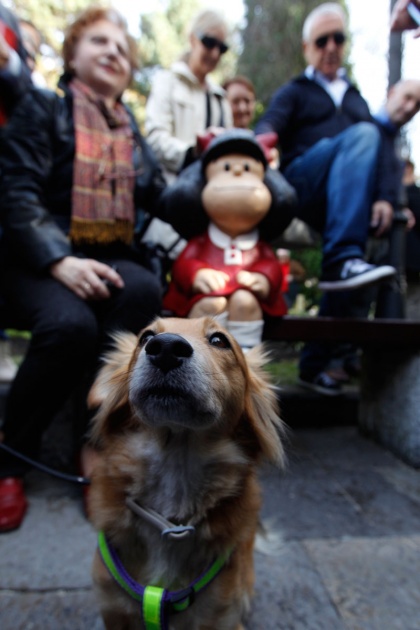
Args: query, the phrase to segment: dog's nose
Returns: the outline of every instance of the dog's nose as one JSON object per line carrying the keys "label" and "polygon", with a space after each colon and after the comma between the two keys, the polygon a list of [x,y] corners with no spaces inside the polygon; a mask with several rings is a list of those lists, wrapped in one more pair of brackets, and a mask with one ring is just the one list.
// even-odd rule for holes
{"label": "dog's nose", "polygon": [[151,338],[145,345],[145,352],[152,364],[159,368],[165,373],[182,365],[183,361],[193,355],[193,347],[180,335],[169,333],[161,333]]}

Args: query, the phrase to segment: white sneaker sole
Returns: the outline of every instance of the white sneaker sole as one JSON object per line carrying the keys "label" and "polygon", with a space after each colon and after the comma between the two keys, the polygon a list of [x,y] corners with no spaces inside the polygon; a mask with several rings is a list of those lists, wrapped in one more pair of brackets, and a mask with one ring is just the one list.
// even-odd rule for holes
{"label": "white sneaker sole", "polygon": [[351,278],[341,280],[321,281],[317,284],[320,290],[332,292],[332,291],[353,290],[392,277],[396,274],[396,270],[394,267],[387,265],[383,265],[366,272],[362,273]]}

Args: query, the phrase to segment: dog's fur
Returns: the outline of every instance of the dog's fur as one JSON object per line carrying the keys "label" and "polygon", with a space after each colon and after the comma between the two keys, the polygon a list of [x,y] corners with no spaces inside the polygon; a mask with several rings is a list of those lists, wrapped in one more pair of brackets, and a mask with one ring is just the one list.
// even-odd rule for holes
{"label": "dog's fur", "polygon": [[[253,551],[261,499],[256,473],[257,464],[264,458],[281,465],[284,457],[281,438],[284,428],[278,414],[275,393],[262,366],[266,359],[262,350],[250,351],[245,358],[236,341],[211,318],[183,319],[158,319],[137,338],[128,332],[116,335],[116,349],[110,353],[90,393],[89,404],[100,407],[93,422],[92,439],[99,450],[99,459],[93,474],[89,501],[92,521],[98,530],[102,529],[116,549],[128,573],[142,585],[158,585],[173,591],[187,587],[221,554],[233,546],[232,556],[215,580],[198,595],[195,601],[186,611],[170,616],[170,629],[239,630],[250,605],[254,582]],[[97,553],[94,562],[93,575],[106,628],[114,630],[141,628],[140,605],[133,600],[112,580]],[[127,495],[146,508],[151,508],[176,524],[193,525],[196,531],[193,537],[184,541],[163,540],[158,529],[132,513],[125,503]],[[150,343],[164,338],[161,333],[177,335],[174,352],[180,357],[162,365]],[[190,344],[191,356],[184,350]]]}

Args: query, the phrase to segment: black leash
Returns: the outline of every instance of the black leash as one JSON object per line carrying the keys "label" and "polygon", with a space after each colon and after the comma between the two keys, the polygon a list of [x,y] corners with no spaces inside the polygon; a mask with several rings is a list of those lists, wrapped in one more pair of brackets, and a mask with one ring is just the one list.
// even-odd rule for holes
{"label": "black leash", "polygon": [[6,451],[6,452],[32,466],[44,473],[68,482],[75,483],[82,485],[90,485],[90,479],[80,476],[72,475],[61,472],[53,469],[22,454],[16,451],[10,447],[0,442],[0,448]]}

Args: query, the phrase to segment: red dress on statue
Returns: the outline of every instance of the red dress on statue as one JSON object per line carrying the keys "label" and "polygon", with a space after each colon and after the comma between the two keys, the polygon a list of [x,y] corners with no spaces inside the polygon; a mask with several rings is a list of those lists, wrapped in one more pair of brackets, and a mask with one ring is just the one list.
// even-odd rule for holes
{"label": "red dress on statue", "polygon": [[[163,301],[164,308],[173,312],[175,316],[183,317],[187,316],[193,305],[204,297],[219,296],[228,296],[240,289],[247,289],[236,282],[236,275],[242,270],[261,273],[268,278],[271,288],[268,297],[264,300],[260,300],[260,306],[265,313],[271,316],[282,316],[288,311],[282,294],[285,284],[285,280],[281,264],[276,257],[271,247],[259,239],[257,230],[233,239],[218,229],[214,224],[210,224],[208,232],[190,240],[183,251],[174,263],[172,269],[172,279]],[[208,268],[224,271],[231,278],[223,289],[206,294],[192,292],[193,280],[198,270]]]}

